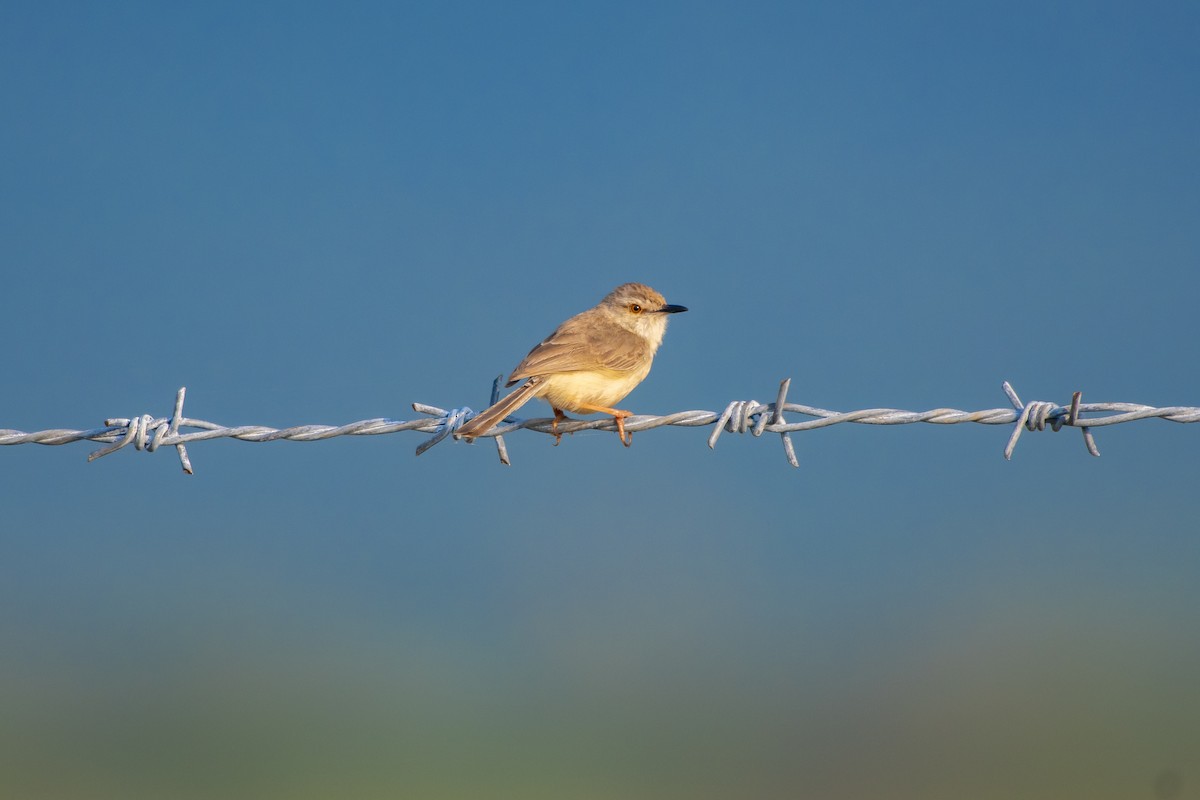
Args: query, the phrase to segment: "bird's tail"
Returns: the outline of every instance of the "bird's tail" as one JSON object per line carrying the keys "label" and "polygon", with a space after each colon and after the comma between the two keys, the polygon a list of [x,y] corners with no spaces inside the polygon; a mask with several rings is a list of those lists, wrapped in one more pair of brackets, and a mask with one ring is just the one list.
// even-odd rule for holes
{"label": "bird's tail", "polygon": [[514,412],[535,396],[539,381],[536,377],[527,381],[517,389],[488,408],[478,414],[461,427],[455,434],[456,438],[465,438],[469,441],[492,428],[510,414]]}

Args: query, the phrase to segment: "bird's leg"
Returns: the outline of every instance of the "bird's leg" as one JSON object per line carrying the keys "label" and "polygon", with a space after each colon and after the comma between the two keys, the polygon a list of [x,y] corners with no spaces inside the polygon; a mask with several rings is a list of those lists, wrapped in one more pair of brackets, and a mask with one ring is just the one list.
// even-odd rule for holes
{"label": "bird's leg", "polygon": [[552,422],[552,433],[555,437],[555,446],[558,446],[561,441],[562,434],[558,432],[558,425],[561,420],[569,420],[560,408],[553,407],[554,419]]}
{"label": "bird's leg", "polygon": [[624,426],[624,419],[634,415],[629,411],[586,404],[582,404],[575,410],[586,412],[596,412],[610,414],[615,420],[620,440],[627,447],[631,446],[632,438],[631,431],[627,436]]}

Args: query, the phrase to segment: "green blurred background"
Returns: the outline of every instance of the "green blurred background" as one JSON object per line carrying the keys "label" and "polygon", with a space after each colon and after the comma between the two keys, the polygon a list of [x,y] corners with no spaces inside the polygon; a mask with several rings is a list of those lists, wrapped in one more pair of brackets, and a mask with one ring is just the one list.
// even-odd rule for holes
{"label": "green blurred background", "polygon": [[[169,413],[176,387],[189,386],[187,415],[226,424],[284,425],[411,417],[410,402],[482,408],[491,384],[556,324],[625,280],[645,281],[692,310],[674,319],[652,375],[624,404],[639,413],[722,408],[733,399],[773,400],[779,379],[792,377],[791,400],[831,408],[1004,408],[1003,378],[1029,399],[1200,405],[1194,352],[1200,247],[1200,12],[1193,4],[696,4],[515,4],[5,5],[0,26],[0,271],[0,428],[97,427],[105,417]],[[39,798],[1155,798],[1200,797],[1200,551],[1195,490],[1197,429],[1154,420],[1098,430],[1101,460],[1088,457],[1075,431],[1025,434],[1011,463],[1001,459],[1007,428],[974,426],[838,427],[795,436],[801,469],[787,467],[777,439],[724,436],[710,453],[704,428],[642,432],[628,451],[609,433],[507,437],[514,466],[499,466],[493,445],[445,442],[416,460],[417,434],[300,444],[199,443],[190,448],[196,475],[181,476],[173,453],[122,452],[88,465],[86,444],[0,451],[0,797]]]}

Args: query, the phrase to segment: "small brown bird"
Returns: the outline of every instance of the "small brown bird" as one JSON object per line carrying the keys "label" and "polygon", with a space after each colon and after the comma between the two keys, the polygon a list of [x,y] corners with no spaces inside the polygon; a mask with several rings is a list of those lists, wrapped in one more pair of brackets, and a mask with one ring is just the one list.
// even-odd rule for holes
{"label": "small brown bird", "polygon": [[654,356],[663,339],[670,314],[687,311],[687,307],[668,304],[660,293],[641,283],[626,283],[613,290],[596,306],[565,321],[547,338],[531,350],[510,375],[507,386],[525,380],[518,389],[474,417],[459,429],[455,435],[470,440],[489,430],[535,396],[549,401],[554,413],[552,427],[557,443],[562,439],[557,424],[566,418],[564,410],[579,413],[607,413],[615,419],[620,439],[625,446],[631,445],[632,434],[626,435],[623,421],[633,413],[612,407],[640,383],[650,371]]}

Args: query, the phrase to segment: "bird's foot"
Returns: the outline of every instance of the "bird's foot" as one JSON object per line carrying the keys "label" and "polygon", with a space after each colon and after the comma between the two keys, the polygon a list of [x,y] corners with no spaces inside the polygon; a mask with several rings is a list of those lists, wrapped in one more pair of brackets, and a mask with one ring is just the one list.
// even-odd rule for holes
{"label": "bird's foot", "polygon": [[561,420],[570,421],[570,419],[563,413],[561,409],[554,408],[554,418],[552,422],[552,433],[555,438],[554,446],[559,446],[563,434],[557,431],[558,425]]}
{"label": "bird's foot", "polygon": [[632,432],[626,432],[624,426],[624,418],[632,416],[632,412],[620,410],[616,410],[613,414],[617,427],[617,431],[620,439],[625,447],[630,447],[632,442]]}
{"label": "bird's foot", "polygon": [[587,404],[581,404],[572,410],[586,412],[596,412],[608,414],[614,418],[620,440],[627,448],[631,445],[632,437],[632,432],[627,434],[624,427],[624,419],[633,416],[633,413],[629,411]]}

